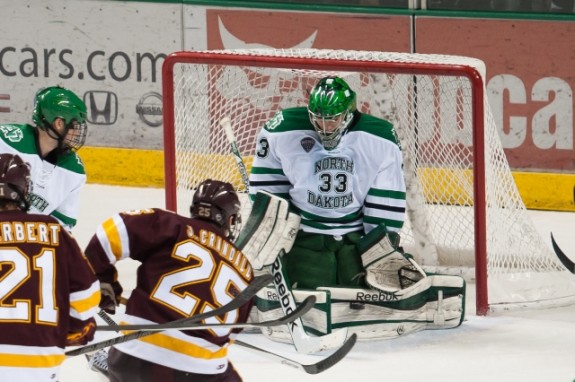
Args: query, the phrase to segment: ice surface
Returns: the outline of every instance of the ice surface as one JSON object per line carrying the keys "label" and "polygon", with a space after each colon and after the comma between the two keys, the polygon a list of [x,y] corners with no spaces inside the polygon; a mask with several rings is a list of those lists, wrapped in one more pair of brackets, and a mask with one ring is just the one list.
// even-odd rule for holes
{"label": "ice surface", "polygon": [[[457,329],[420,332],[400,339],[358,343],[345,359],[326,372],[316,375],[309,375],[268,359],[237,346],[230,347],[230,357],[245,381],[270,382],[369,382],[373,381],[392,382],[440,382],[486,382],[514,381],[529,382],[575,382],[575,307],[501,313],[479,318],[475,313],[473,285],[468,285],[468,295],[466,321]],[[88,184],[83,194],[80,220],[73,233],[82,247],[86,245],[98,224],[114,213],[123,210],[165,206],[163,189],[122,187]],[[534,211],[528,212],[550,246],[549,233],[553,232],[555,238],[564,251],[575,260],[575,213]],[[59,382],[81,382],[106,381],[104,377],[88,369],[85,357],[79,356],[65,360]],[[316,362],[319,356],[304,356],[296,354],[292,346],[273,342],[258,334],[241,334],[240,339],[273,350],[302,362]],[[136,262],[124,260],[118,266],[122,283],[127,290],[134,287]]]}

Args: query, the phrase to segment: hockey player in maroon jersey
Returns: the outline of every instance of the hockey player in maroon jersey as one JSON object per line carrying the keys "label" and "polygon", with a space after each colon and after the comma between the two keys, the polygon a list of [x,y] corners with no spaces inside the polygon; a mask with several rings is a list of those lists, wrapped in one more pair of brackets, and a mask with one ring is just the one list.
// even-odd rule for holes
{"label": "hockey player in maroon jersey", "polygon": [[[248,235],[242,230],[242,250],[233,243],[240,231],[240,201],[231,184],[215,180],[207,180],[199,184],[190,206],[191,218],[158,208],[124,212],[114,215],[100,225],[86,248],[86,254],[97,274],[102,286],[102,309],[114,314],[122,290],[114,263],[129,257],[140,262],[136,285],[127,302],[125,318],[120,324],[144,324],[163,323],[209,311],[228,303],[237,293],[245,288],[253,278],[252,268],[260,269],[265,265],[271,264],[281,249],[290,249],[299,225],[299,217],[288,212],[287,201],[268,195],[259,195],[267,200],[269,208],[262,208],[255,231],[250,217]],[[239,382],[241,378],[227,358],[229,342],[241,330],[219,329],[187,331],[170,330],[117,345],[110,349],[108,359],[108,374],[110,381],[121,382],[185,381],[208,382]],[[214,323],[246,322],[252,304],[248,304],[221,317],[217,316],[204,321]]]}
{"label": "hockey player in maroon jersey", "polygon": [[30,166],[17,155],[0,153],[0,380],[5,381],[53,382],[58,380],[60,366],[65,359],[64,350],[66,346],[82,345],[93,339],[96,324],[94,318],[100,299],[100,285],[76,241],[55,218],[44,215],[27,213],[29,206],[27,199],[30,189]]}

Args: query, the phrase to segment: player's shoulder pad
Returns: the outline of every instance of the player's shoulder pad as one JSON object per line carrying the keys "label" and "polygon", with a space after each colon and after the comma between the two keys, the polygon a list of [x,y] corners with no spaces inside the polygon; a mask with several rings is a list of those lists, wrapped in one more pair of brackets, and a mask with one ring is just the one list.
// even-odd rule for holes
{"label": "player's shoulder pad", "polygon": [[290,131],[305,130],[314,130],[309,119],[308,112],[306,107],[294,107],[292,108],[288,108],[277,112],[272,119],[271,119],[264,125],[264,129],[270,133],[278,133]]}
{"label": "player's shoulder pad", "polygon": [[86,175],[85,168],[82,160],[77,153],[70,151],[66,153],[59,156],[57,165],[62,168],[81,175]]}
{"label": "player's shoulder pad", "polygon": [[0,137],[5,144],[12,147],[15,150],[24,154],[36,154],[37,152],[34,133],[34,127],[26,124],[2,124],[0,127]]}
{"label": "player's shoulder pad", "polygon": [[365,132],[390,141],[396,144],[398,144],[397,138],[395,134],[394,127],[392,123],[386,120],[372,116],[372,115],[361,113],[356,114],[359,118],[350,130],[354,132]]}

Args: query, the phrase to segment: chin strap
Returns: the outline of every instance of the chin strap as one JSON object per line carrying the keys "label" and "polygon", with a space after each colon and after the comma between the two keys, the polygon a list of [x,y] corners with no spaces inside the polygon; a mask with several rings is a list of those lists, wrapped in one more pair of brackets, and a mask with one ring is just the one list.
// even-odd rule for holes
{"label": "chin strap", "polygon": [[[83,146],[84,137],[80,139],[76,146],[73,141],[68,143],[66,138],[69,132],[73,127],[73,122],[68,123],[70,124],[65,124],[65,130],[63,134],[61,134],[55,129],[53,125],[44,120],[43,124],[40,128],[46,132],[50,138],[58,141],[58,145],[56,148],[56,154],[63,154],[69,151],[77,150]],[[83,132],[79,133],[84,136],[86,134]]]}

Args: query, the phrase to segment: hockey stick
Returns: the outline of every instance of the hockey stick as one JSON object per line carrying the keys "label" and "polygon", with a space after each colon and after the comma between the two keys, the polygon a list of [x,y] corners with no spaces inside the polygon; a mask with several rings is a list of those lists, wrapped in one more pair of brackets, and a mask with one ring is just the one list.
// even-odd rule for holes
{"label": "hockey stick", "polygon": [[237,144],[231,123],[231,119],[228,117],[224,117],[220,122],[220,124],[224,130],[227,138],[231,146],[232,153],[236,162],[243,183],[246,188],[246,192],[249,196],[249,177],[242,157]]}
{"label": "hockey stick", "polygon": [[[98,357],[98,353],[91,354],[85,353],[85,356],[88,363],[88,368],[93,371],[98,372],[109,378],[109,375],[107,369],[107,362],[106,364],[106,368],[104,368],[96,361],[98,360],[94,357]],[[103,310],[100,310],[97,315],[109,325],[116,325],[115,321]],[[126,298],[121,298],[121,303],[125,303]],[[100,349],[99,351],[104,352],[105,350],[107,358],[107,350]]]}
{"label": "hockey stick", "polygon": [[169,329],[186,330],[199,330],[217,328],[238,328],[267,327],[285,325],[300,317],[312,309],[316,301],[316,296],[308,296],[295,310],[280,318],[272,320],[255,323],[199,323],[177,322],[180,320],[159,324],[125,325],[120,325],[108,322],[109,326],[97,326],[96,331],[115,331],[128,330],[151,331],[161,331]]}
{"label": "hockey stick", "polygon": [[309,374],[318,374],[330,368],[343,359],[355,345],[357,338],[357,334],[352,333],[344,344],[340,347],[332,354],[315,363],[309,364],[304,364],[270,351],[252,345],[239,340],[235,340],[234,344],[241,346],[290,367],[301,370]]}
{"label": "hockey stick", "polygon": [[[261,289],[269,284],[272,280],[270,275],[262,275],[254,278],[251,283],[232,300],[227,304],[208,312],[197,314],[193,316],[174,321],[174,322],[191,324],[205,319],[211,317],[224,314],[228,312],[239,308],[250,301],[257,293]],[[125,335],[90,344],[65,352],[65,356],[75,356],[91,352],[114,345],[154,334],[154,331],[136,331]]]}
{"label": "hockey stick", "polygon": [[[343,346],[347,337],[347,327],[322,336],[314,337],[308,335],[305,330],[302,319],[298,318],[288,325],[289,332],[292,338],[295,347],[298,352],[306,354],[316,353],[325,350]],[[297,305],[294,297],[291,291],[291,287],[287,285],[285,276],[280,259],[284,253],[280,252],[274,263],[268,268],[273,276],[273,280],[275,288],[278,293],[279,300],[282,310],[285,315],[296,309]],[[220,125],[224,128],[227,137],[231,146],[231,150],[246,188],[249,189],[249,180],[246,167],[236,142],[230,118],[226,117],[220,121]]]}
{"label": "hockey stick", "polygon": [[554,239],[552,232],[551,234],[551,238],[552,244],[554,251],[558,258],[565,267],[573,274],[575,274],[575,262],[572,261],[560,248]]}
{"label": "hockey stick", "polygon": [[98,312],[98,316],[102,318],[108,325],[113,326],[111,325],[116,325],[115,321],[103,310],[101,310]]}
{"label": "hockey stick", "polygon": [[[315,363],[309,364],[304,364],[273,352],[239,340],[233,340],[232,343],[253,352],[264,356],[270,359],[290,367],[301,370],[309,374],[318,374],[332,367],[344,358],[354,346],[358,337],[354,332],[342,346],[330,355]],[[100,311],[99,316],[111,325],[117,325],[114,321],[105,311]],[[105,375],[108,375],[101,370],[97,370]]]}

